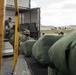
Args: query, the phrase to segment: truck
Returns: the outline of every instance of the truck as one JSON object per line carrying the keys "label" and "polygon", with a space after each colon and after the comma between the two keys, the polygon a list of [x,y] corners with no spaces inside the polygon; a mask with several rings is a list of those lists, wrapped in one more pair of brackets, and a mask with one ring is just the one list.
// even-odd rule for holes
{"label": "truck", "polygon": [[[19,7],[18,5],[19,9],[19,16],[18,14],[19,18],[19,27],[22,31],[23,30],[26,28],[30,30],[30,37],[36,39],[38,39],[40,36],[40,8],[39,7],[37,8],[31,8],[31,3],[30,2],[32,1],[28,0],[18,0]],[[13,25],[15,25],[15,13],[14,0],[6,0],[6,4],[5,7],[6,5],[5,16],[5,20],[7,20],[10,16],[12,18],[12,22],[10,23],[9,24],[12,29]],[[10,47],[10,48],[8,47],[8,52],[4,47],[3,53],[3,55],[7,55],[8,53],[8,55],[13,54],[13,48],[9,42],[8,41],[4,41],[5,44],[4,45],[5,48],[7,46],[6,43],[9,43]],[[9,49],[11,48],[11,51]]]}
{"label": "truck", "polygon": [[[37,8],[31,8],[30,6],[30,2],[32,1],[28,0],[18,0],[19,6],[18,5],[19,11],[19,16],[18,14],[19,18],[19,26],[21,29],[25,28],[29,29],[31,34],[30,35],[31,37],[37,40],[40,36],[40,8],[39,7]],[[13,68],[12,64],[11,64],[13,60],[11,57],[5,58],[3,58],[3,62],[4,61],[2,65],[1,61],[2,63],[2,54],[7,56],[8,55],[13,54],[11,53],[16,53],[12,51],[14,51],[12,46],[10,45],[9,40],[10,39],[3,39],[3,22],[1,22],[1,27],[0,27],[2,32],[1,33],[1,40],[0,38],[1,42],[1,46],[0,50],[1,48],[0,53],[0,75],[1,75],[2,72],[2,75],[3,75],[7,74],[7,70],[8,72],[9,70],[8,75],[11,71],[12,73],[12,68]],[[2,0],[2,3],[1,8],[5,9],[3,8],[5,8],[4,5],[5,3],[6,8],[5,13],[5,15],[1,17],[1,21],[3,21],[9,18],[10,16],[12,19],[12,23],[11,21],[10,26],[12,28],[14,24],[15,26],[15,10],[14,1],[18,1],[16,0],[6,0],[6,3],[5,0]],[[18,59],[20,60],[18,61],[17,62],[18,65],[22,64],[24,65],[20,66],[26,68],[28,73],[29,71],[31,75],[31,73],[28,69],[28,66],[27,69],[26,67],[24,67],[28,65],[25,65],[25,62],[24,57],[22,56],[18,56],[17,61]],[[20,75],[25,74],[25,72],[24,70],[22,74],[21,74],[21,70],[20,73],[19,75]],[[0,15],[3,15],[4,14],[4,10],[2,10],[3,14],[2,12]],[[13,74],[16,74],[15,69]],[[21,61],[23,62],[20,63],[18,64],[18,62]],[[4,41],[4,42],[1,41],[5,40]],[[3,52],[2,50],[3,48]],[[23,60],[22,58],[23,57]],[[16,70],[16,67],[15,68]]]}
{"label": "truck", "polygon": [[[29,29],[31,33],[31,37],[33,37],[35,35],[36,38],[39,38],[40,34],[40,8],[39,7],[35,8],[31,8],[31,2],[30,4],[31,0],[18,0],[19,10],[19,22],[20,28],[25,28]],[[6,0],[6,12],[5,16],[6,14],[5,19],[8,19],[10,16],[12,18],[12,22],[10,24],[11,28],[15,23],[15,11],[14,4],[14,0]]]}

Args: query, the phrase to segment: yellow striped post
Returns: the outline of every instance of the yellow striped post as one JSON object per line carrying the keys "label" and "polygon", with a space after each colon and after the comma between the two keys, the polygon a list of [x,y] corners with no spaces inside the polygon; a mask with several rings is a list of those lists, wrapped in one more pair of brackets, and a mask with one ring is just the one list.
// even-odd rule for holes
{"label": "yellow striped post", "polygon": [[2,75],[2,55],[3,45],[4,33],[4,12],[5,8],[4,3],[5,0],[0,0],[0,75]]}
{"label": "yellow striped post", "polygon": [[18,54],[18,31],[19,23],[19,19],[18,14],[19,16],[18,4],[17,0],[14,0],[15,8],[15,29],[14,42],[14,68],[15,68],[17,60]]}

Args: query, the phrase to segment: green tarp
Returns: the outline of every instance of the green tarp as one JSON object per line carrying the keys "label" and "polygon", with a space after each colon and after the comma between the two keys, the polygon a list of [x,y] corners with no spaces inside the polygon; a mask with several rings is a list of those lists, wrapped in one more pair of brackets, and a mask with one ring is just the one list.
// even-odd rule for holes
{"label": "green tarp", "polygon": [[23,54],[24,55],[25,43],[24,41],[19,47],[19,54]]}
{"label": "green tarp", "polygon": [[71,44],[71,48],[69,52],[68,63],[69,61],[69,68],[70,72],[72,75],[76,75],[76,37]]}
{"label": "green tarp", "polygon": [[11,37],[9,40],[9,41],[13,47],[14,45],[14,37]]}
{"label": "green tarp", "polygon": [[13,29],[9,29],[8,31],[7,29],[8,35],[8,39],[10,39],[14,34],[14,30]]}
{"label": "green tarp", "polygon": [[76,63],[75,65],[76,61],[76,53],[75,55],[76,51],[76,30],[74,31],[73,31],[69,33],[63,37],[53,44],[53,45],[49,50],[48,52],[50,60],[50,64],[53,63],[55,67],[65,75],[70,75],[70,73],[70,72],[74,74],[71,74],[72,75],[76,75]]}
{"label": "green tarp", "polygon": [[24,37],[26,36],[20,33],[17,35],[19,36],[19,40],[20,40]]}
{"label": "green tarp", "polygon": [[63,73],[54,68],[48,67],[48,75],[65,75]]}
{"label": "green tarp", "polygon": [[49,64],[49,60],[48,53],[49,48],[59,39],[63,36],[55,35],[46,35],[41,37],[40,37],[36,43],[34,45],[32,51],[32,53],[35,59],[42,64]]}
{"label": "green tarp", "polygon": [[[9,40],[9,41],[12,45],[13,47],[14,45],[14,36],[12,36]],[[21,40],[24,36],[25,38],[25,36],[19,33],[18,36],[19,36],[19,40]]]}
{"label": "green tarp", "polygon": [[48,67],[48,75],[56,75],[56,73],[55,69],[54,69],[50,67]]}
{"label": "green tarp", "polygon": [[32,54],[32,48],[34,44],[36,41],[37,40],[28,40],[26,41],[20,46],[19,51],[25,55],[26,56],[31,56]]}

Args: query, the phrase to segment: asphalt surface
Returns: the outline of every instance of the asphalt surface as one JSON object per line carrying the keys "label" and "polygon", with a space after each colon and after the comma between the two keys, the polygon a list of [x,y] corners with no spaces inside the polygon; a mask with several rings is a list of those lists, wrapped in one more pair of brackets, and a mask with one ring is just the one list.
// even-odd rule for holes
{"label": "asphalt surface", "polygon": [[2,68],[2,75],[12,75],[13,71],[13,57],[12,56],[10,57],[3,57],[3,61]]}

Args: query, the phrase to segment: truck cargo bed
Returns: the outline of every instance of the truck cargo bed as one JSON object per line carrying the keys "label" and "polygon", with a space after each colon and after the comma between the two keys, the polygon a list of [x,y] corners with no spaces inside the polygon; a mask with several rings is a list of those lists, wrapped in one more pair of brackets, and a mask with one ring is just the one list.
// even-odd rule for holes
{"label": "truck cargo bed", "polygon": [[48,72],[47,67],[43,66],[36,61],[33,57],[25,57],[21,55],[18,57],[16,68],[15,67],[14,75],[48,75]]}

